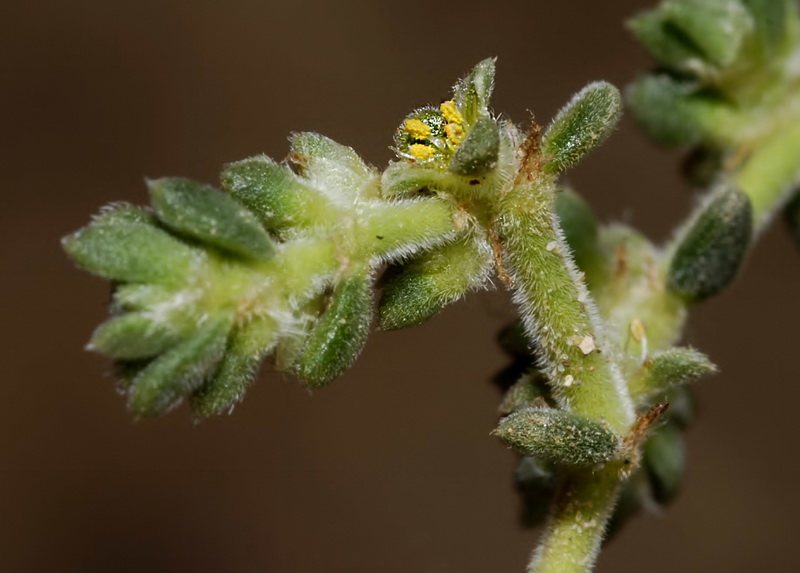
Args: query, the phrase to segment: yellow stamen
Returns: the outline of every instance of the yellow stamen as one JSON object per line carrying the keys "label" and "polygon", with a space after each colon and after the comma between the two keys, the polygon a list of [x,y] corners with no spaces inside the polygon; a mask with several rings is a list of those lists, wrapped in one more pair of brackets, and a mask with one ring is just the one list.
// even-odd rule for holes
{"label": "yellow stamen", "polygon": [[413,157],[421,161],[426,161],[432,158],[435,152],[433,148],[427,145],[417,143],[410,146],[407,152]]}
{"label": "yellow stamen", "polygon": [[431,134],[431,130],[429,126],[417,119],[410,119],[405,121],[404,128],[406,132],[416,139],[427,139]]}
{"label": "yellow stamen", "polygon": [[440,103],[440,109],[445,119],[449,123],[454,123],[459,124],[464,121],[462,116],[458,110],[454,101],[450,100]]}
{"label": "yellow stamen", "polygon": [[452,144],[457,145],[463,140],[465,133],[463,128],[461,125],[454,123],[448,123],[445,127],[445,131],[447,138]]}

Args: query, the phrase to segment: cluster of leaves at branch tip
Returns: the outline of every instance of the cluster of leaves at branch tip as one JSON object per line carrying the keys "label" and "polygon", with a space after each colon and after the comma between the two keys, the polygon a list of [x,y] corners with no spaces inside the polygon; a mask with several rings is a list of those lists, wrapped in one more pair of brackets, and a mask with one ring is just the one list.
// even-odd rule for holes
{"label": "cluster of leaves at branch tip", "polygon": [[115,283],[111,319],[97,330],[89,347],[115,359],[129,407],[138,418],[162,414],[187,397],[197,418],[229,411],[238,402],[253,379],[263,358],[272,351],[278,368],[296,374],[309,387],[322,387],[352,364],[366,341],[372,318],[374,276],[381,265],[449,240],[455,230],[453,205],[427,197],[385,199],[381,194],[379,172],[363,163],[353,150],[314,133],[294,134],[289,165],[258,156],[227,166],[222,175],[223,191],[184,179],[172,178],[150,181],[152,208],[142,208],[122,204],[109,206],[87,227],[64,239],[65,250],[80,266]]}
{"label": "cluster of leaves at branch tip", "polygon": [[[628,100],[638,122],[654,139],[666,145],[692,148],[686,174],[694,185],[706,190],[693,217],[677,234],[668,258],[668,287],[690,304],[715,296],[732,283],[744,261],[753,240],[769,219],[775,205],[781,205],[791,195],[789,181],[796,178],[796,156],[788,151],[799,144],[797,96],[800,85],[797,62],[800,57],[800,23],[796,0],[665,0],[655,9],[638,15],[628,25],[659,65],[657,70],[641,77],[627,92]],[[795,224],[789,203],[785,218],[794,235]]]}
{"label": "cluster of leaves at branch tip", "polygon": [[669,146],[710,145],[729,145],[758,135],[756,127],[767,109],[776,105],[779,99],[763,100],[775,81],[775,73],[782,75],[784,66],[788,75],[799,30],[796,23],[797,6],[795,0],[666,0],[653,10],[640,14],[628,22],[629,27],[659,65],[659,70],[644,76],[628,90],[628,99],[635,116],[645,131],[657,141]]}

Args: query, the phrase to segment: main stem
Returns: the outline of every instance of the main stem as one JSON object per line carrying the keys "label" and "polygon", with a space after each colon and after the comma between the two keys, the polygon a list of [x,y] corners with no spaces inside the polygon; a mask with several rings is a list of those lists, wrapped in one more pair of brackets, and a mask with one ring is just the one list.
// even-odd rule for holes
{"label": "main stem", "polygon": [[[516,182],[500,202],[494,230],[502,249],[502,259],[529,338],[536,343],[540,361],[559,408],[605,423],[622,437],[630,431],[634,419],[634,410],[629,390],[612,355],[613,337],[604,332],[597,310],[580,273],[574,263],[554,213],[555,181],[542,171],[538,148],[533,141]],[[624,479],[629,472],[620,459],[599,468],[560,468],[560,488],[552,507],[542,540],[528,567],[528,573],[584,573],[592,569]],[[753,204],[756,229],[762,229],[800,182],[800,130],[797,126],[797,92],[789,88],[788,121],[776,122],[776,129],[755,141],[743,164],[734,167],[726,176],[750,197]],[[659,314],[660,320],[649,320],[663,327],[651,333],[654,347],[669,346],[679,334],[685,315],[683,304],[662,288],[652,288],[628,306],[634,318],[647,318],[649,313]]]}
{"label": "main stem", "polygon": [[800,116],[785,129],[772,134],[755,149],[743,165],[731,178],[750,198],[753,206],[755,228],[759,231],[764,228],[775,211],[786,202],[795,190],[794,186],[800,183],[800,123]]}
{"label": "main stem", "polygon": [[552,514],[545,531],[542,542],[535,552],[527,569],[528,573],[582,573],[591,569],[599,551],[606,525],[613,511],[621,484],[619,463],[612,463],[596,471],[580,471],[565,475],[554,503]]}
{"label": "main stem", "polygon": [[[519,305],[528,336],[536,342],[552,393],[560,408],[606,424],[620,436],[625,436],[634,421],[634,409],[624,381],[614,360],[609,338],[603,330],[594,303],[584,282],[582,273],[576,268],[553,209],[556,188],[554,178],[538,171],[535,159],[504,198],[494,227],[503,247],[503,264],[511,279],[515,302]],[[582,573],[591,569],[600,547],[607,522],[612,513],[624,475],[620,470],[621,462],[614,461],[601,468],[577,468],[563,471],[559,496],[554,503],[541,544],[529,566],[528,573]]]}
{"label": "main stem", "polygon": [[606,424],[622,437],[635,419],[633,406],[618,367],[614,360],[610,342],[601,325],[595,305],[583,279],[583,275],[576,267],[554,212],[555,180],[549,175],[533,172],[506,193],[494,226],[503,248],[503,263],[512,283],[511,287],[529,338],[537,343],[543,370],[547,374],[552,393],[560,408]]}

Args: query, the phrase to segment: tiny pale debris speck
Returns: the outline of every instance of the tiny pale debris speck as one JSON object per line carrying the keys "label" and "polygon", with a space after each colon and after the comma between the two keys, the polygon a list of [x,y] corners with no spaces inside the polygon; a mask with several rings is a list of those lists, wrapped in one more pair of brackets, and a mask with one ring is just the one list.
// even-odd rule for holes
{"label": "tiny pale debris speck", "polygon": [[596,349],[595,341],[592,335],[586,335],[588,336],[582,337],[582,339],[577,345],[584,355],[588,355]]}

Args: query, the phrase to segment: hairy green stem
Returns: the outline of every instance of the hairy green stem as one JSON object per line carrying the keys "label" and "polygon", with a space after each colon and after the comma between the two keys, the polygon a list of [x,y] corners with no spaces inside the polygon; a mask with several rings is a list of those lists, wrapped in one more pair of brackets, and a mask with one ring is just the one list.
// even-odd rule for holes
{"label": "hairy green stem", "polygon": [[620,473],[620,463],[610,463],[597,471],[585,470],[567,474],[563,479],[546,525],[543,541],[534,554],[527,569],[528,573],[582,573],[591,569],[601,545],[606,525],[613,511],[621,484]]}
{"label": "hairy green stem", "polygon": [[[597,311],[580,272],[576,268],[554,212],[555,185],[551,177],[532,172],[527,181],[519,183],[505,196],[496,225],[498,235],[503,244],[503,262],[510,276],[515,300],[520,307],[528,335],[538,343],[553,394],[562,409],[605,423],[621,437],[626,434],[634,419],[634,409],[618,367],[612,357],[610,341],[601,326]],[[579,573],[590,569],[599,550],[607,522],[612,512],[622,482],[616,461],[598,469],[582,468],[571,470],[563,478],[561,492],[553,506],[543,539],[528,569],[530,573]]]}
{"label": "hairy green stem", "polygon": [[[686,317],[686,306],[664,286],[663,266],[671,247],[661,252],[636,245],[635,237],[625,237],[629,245],[626,274],[610,277],[607,286],[599,294],[602,315],[614,326],[612,331],[604,333],[581,274],[576,269],[553,212],[554,184],[549,178],[535,173],[529,180],[517,185],[505,196],[495,228],[503,246],[503,262],[511,278],[515,299],[521,310],[529,336],[538,343],[558,406],[580,415],[605,422],[620,435],[626,435],[634,419],[631,398],[620,372],[628,376],[641,365],[638,356],[626,349],[618,366],[610,360],[611,345],[624,349],[628,329],[636,318],[646,325],[650,352],[667,348],[679,337]],[[559,496],[555,501],[540,545],[529,566],[529,573],[578,573],[591,570],[624,478],[618,461],[599,469],[573,469],[564,474]],[[762,139],[740,167],[728,176],[749,196],[753,204],[756,229],[763,228],[788,197],[800,176],[800,127],[791,126]],[[590,336],[598,350],[584,355],[578,346]],[[625,302],[621,305],[618,295],[624,293]]]}
{"label": "hairy green stem", "polygon": [[772,214],[785,202],[800,178],[800,124],[796,118],[787,128],[771,135],[768,139],[762,141],[738,171],[732,175],[732,179],[750,198],[753,206],[754,222],[756,230],[762,230],[771,218]]}
{"label": "hairy green stem", "polygon": [[505,197],[496,224],[497,233],[503,246],[503,262],[511,278],[515,301],[520,307],[528,336],[538,343],[553,393],[561,408],[591,419],[604,422],[622,436],[633,422],[633,408],[617,366],[613,360],[607,338],[601,327],[595,307],[581,274],[575,266],[553,210],[555,186],[551,177],[536,173],[532,180],[516,185]]}

